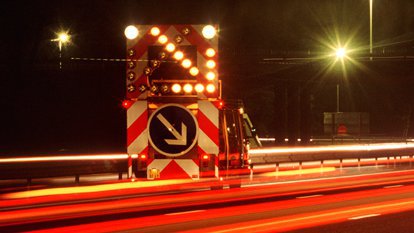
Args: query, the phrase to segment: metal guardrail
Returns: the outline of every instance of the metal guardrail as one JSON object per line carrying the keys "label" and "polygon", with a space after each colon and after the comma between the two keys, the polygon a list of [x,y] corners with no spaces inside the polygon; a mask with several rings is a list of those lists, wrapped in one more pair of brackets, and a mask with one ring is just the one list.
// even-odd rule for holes
{"label": "metal guardrail", "polygon": [[66,155],[32,156],[6,157],[0,158],[0,180],[15,179],[27,179],[30,184],[31,179],[40,178],[45,178],[69,176],[74,176],[77,183],[81,175],[97,174],[104,173],[118,173],[120,178],[122,178],[122,173],[127,173],[128,155],[124,154],[115,154],[111,155],[107,154],[105,155]]}

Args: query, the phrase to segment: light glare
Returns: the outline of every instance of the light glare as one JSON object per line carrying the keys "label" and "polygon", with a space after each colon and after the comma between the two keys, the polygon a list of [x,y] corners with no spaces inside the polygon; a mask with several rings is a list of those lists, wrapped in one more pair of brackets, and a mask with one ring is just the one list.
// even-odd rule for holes
{"label": "light glare", "polygon": [[343,59],[345,57],[346,53],[346,52],[345,48],[338,48],[336,51],[336,57],[340,59]]}
{"label": "light glare", "polygon": [[193,86],[190,84],[185,84],[183,87],[184,92],[189,93],[191,93],[193,90]]}
{"label": "light glare", "polygon": [[176,60],[182,60],[184,56],[183,52],[180,51],[176,51],[173,56]]}
{"label": "light glare", "polygon": [[157,27],[153,27],[150,32],[150,34],[154,36],[158,36],[160,33],[160,29]]}
{"label": "light glare", "polygon": [[208,39],[212,39],[216,34],[216,30],[212,25],[208,25],[206,26],[202,29],[202,33],[205,38]]}
{"label": "light glare", "polygon": [[172,43],[168,43],[166,46],[166,50],[169,52],[173,52],[175,49],[175,45]]}
{"label": "light glare", "polygon": [[215,86],[212,84],[208,84],[206,87],[207,92],[209,93],[213,93],[215,90]]}
{"label": "light glare", "polygon": [[185,68],[189,68],[192,64],[191,60],[187,59],[184,59],[182,62],[182,66]]}
{"label": "light glare", "polygon": [[214,49],[212,48],[208,48],[210,49],[207,49],[205,54],[209,57],[214,57],[216,53]]}
{"label": "light glare", "polygon": [[133,40],[134,39],[138,36],[139,32],[137,28],[135,26],[131,25],[127,27],[126,28],[124,32],[125,35],[127,39]]}
{"label": "light glare", "polygon": [[178,84],[173,84],[171,88],[171,89],[174,93],[178,93],[181,92],[181,86]]}
{"label": "light glare", "polygon": [[214,80],[215,79],[215,75],[214,72],[209,72],[206,74],[206,78],[210,81]]}
{"label": "light glare", "polygon": [[163,35],[162,35],[158,38],[158,42],[162,44],[165,44],[168,40],[167,36]]}
{"label": "light glare", "polygon": [[196,84],[195,87],[195,91],[198,93],[200,93],[204,91],[204,86],[203,85],[199,83],[200,84]]}
{"label": "light glare", "polygon": [[210,69],[211,69],[215,68],[216,64],[215,61],[211,60],[208,60],[206,64],[206,66]]}
{"label": "light glare", "polygon": [[193,76],[197,76],[199,73],[199,69],[196,67],[192,67],[190,70],[190,74]]}

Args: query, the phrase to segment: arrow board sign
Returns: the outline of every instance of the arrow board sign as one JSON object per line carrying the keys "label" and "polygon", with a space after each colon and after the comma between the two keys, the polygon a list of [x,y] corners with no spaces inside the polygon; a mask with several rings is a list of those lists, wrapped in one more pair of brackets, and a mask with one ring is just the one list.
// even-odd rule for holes
{"label": "arrow board sign", "polygon": [[177,157],[185,154],[193,148],[197,141],[198,135],[198,124],[196,118],[189,109],[177,104],[167,104],[157,109],[149,118],[148,127],[149,139],[150,143],[157,152],[170,157]]}

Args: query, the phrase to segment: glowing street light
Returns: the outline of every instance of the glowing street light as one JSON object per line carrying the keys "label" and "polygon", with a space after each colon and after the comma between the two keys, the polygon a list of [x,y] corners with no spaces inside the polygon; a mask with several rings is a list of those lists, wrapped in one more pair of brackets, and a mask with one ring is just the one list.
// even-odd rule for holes
{"label": "glowing street light", "polygon": [[346,52],[345,48],[340,48],[336,49],[336,56],[338,59],[342,59],[346,56]]}
{"label": "glowing street light", "polygon": [[57,34],[58,37],[54,39],[50,40],[53,42],[58,42],[59,52],[59,69],[62,69],[62,63],[61,59],[62,55],[62,46],[65,44],[70,42],[70,35],[66,32],[61,32]]}
{"label": "glowing street light", "polygon": [[[338,49],[337,47],[335,54],[336,54],[336,58],[342,61],[343,64],[344,59],[346,56],[347,52],[345,48],[341,47],[339,47]],[[340,88],[339,81],[338,79],[336,91],[337,98],[336,111],[339,112],[340,108]]]}

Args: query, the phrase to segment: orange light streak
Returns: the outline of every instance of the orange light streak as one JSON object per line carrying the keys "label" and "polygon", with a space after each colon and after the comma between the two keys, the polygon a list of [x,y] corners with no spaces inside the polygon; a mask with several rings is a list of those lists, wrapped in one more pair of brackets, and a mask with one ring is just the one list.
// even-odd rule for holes
{"label": "orange light streak", "polygon": [[[336,194],[328,197],[324,196],[320,196],[309,199],[294,199],[283,201],[268,202],[255,204],[227,207],[229,208],[217,208],[206,210],[199,210],[168,213],[163,215],[138,217],[102,222],[91,223],[75,226],[67,226],[44,230],[34,231],[37,232],[68,232],[99,232],[99,229],[105,229],[105,231],[115,231],[130,230],[139,228],[197,221],[201,221],[207,219],[213,219],[223,218],[231,216],[243,215],[299,207],[320,205],[318,204],[341,202],[347,200],[354,200],[360,198],[369,198],[373,196],[381,196],[385,195],[374,190],[340,194]],[[349,218],[352,217],[382,212],[382,214],[392,211],[398,212],[400,207],[404,207],[404,209],[413,209],[414,198],[406,198],[408,199],[390,201],[386,202],[376,203],[319,211],[315,213],[310,213],[290,215],[268,219],[241,222],[241,223],[195,229],[189,231],[194,232],[251,232],[254,230],[264,230],[267,232],[272,229],[282,230],[293,229],[308,226],[334,222],[345,221]],[[388,194],[404,192],[411,192],[413,187],[410,187],[403,190],[397,191],[388,191]],[[197,204],[197,198],[187,200]],[[223,195],[224,191],[220,191],[216,194]],[[211,196],[211,192],[201,194]],[[399,201],[403,202],[401,205]]]}

